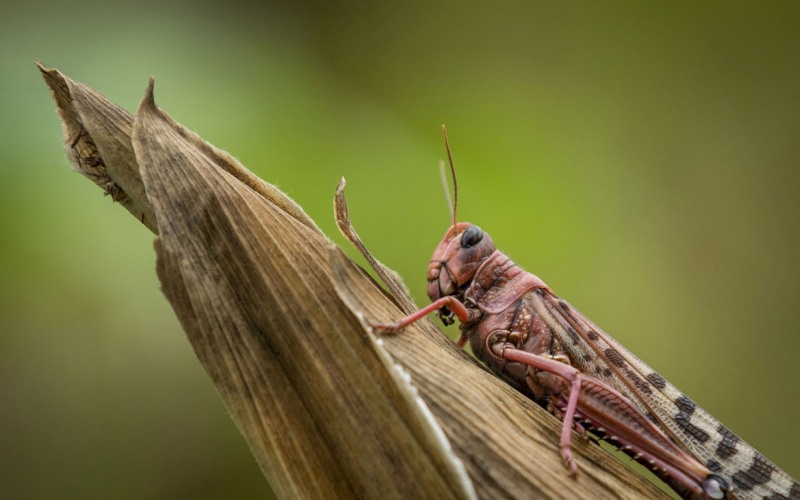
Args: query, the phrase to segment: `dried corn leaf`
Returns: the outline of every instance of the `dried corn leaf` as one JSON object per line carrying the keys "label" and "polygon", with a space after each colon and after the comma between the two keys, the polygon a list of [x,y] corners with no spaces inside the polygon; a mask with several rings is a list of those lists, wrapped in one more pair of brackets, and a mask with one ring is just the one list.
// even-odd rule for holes
{"label": "dried corn leaf", "polygon": [[[222,395],[250,443],[270,443],[253,449],[265,471],[283,469],[280,474],[270,471],[270,479],[285,496],[412,497],[433,492],[438,497],[464,497],[463,478],[447,473],[453,457],[443,454],[440,442],[431,440],[415,400],[400,389],[391,366],[379,355],[356,318],[345,309],[331,306],[337,302],[327,264],[332,243],[219,167],[217,157],[184,136],[180,127],[154,105],[151,87],[137,114],[133,130],[133,142],[143,179],[161,231],[157,244],[159,274],[165,290],[193,343],[196,352],[218,387],[224,387]],[[398,456],[415,457],[397,462]]]}
{"label": "dried corn leaf", "polygon": [[[94,90],[40,65],[64,123],[68,155],[76,155],[75,146],[90,147],[105,169],[106,181],[118,186],[131,202],[125,207],[157,233],[158,272],[164,292],[173,306],[194,349],[275,490],[285,498],[527,498],[532,497],[635,498],[659,496],[657,489],[589,443],[577,443],[574,450],[582,470],[577,479],[567,475],[559,459],[557,421],[479,366],[427,321],[419,322],[403,334],[375,341],[364,320],[388,322],[414,306],[396,274],[373,263],[391,288],[392,299],[325,237],[303,211],[280,191],[257,178],[231,157],[182,127],[155,106],[151,85],[134,119]],[[349,222],[341,184],[336,197],[337,223],[352,241],[359,241]],[[376,262],[361,243],[359,248],[371,262]]]}

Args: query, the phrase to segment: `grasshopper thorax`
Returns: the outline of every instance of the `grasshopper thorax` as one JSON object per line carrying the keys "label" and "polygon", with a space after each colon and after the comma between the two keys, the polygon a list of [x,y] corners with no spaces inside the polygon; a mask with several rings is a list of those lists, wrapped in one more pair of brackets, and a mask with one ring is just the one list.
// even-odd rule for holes
{"label": "grasshopper thorax", "polygon": [[479,227],[467,222],[461,222],[450,227],[434,252],[428,270],[428,294],[432,302],[444,296],[453,295],[457,296],[462,295],[465,288],[473,279],[480,265],[495,252],[496,248],[490,236]]}

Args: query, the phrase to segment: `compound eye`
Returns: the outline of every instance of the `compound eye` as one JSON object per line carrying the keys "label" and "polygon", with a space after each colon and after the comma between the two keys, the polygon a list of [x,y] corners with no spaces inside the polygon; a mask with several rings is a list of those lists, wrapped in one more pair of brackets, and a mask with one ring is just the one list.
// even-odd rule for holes
{"label": "compound eye", "polygon": [[461,247],[473,247],[483,239],[484,233],[480,227],[473,225],[466,229],[462,235],[461,241],[460,243]]}

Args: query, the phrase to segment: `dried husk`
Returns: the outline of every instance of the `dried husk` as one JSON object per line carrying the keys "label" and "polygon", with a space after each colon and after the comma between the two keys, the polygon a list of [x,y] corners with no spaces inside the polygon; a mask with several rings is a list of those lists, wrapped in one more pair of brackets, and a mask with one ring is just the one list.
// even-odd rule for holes
{"label": "dried husk", "polygon": [[[571,478],[561,463],[558,446],[560,424],[556,419],[497,379],[452,343],[427,319],[399,335],[375,339],[366,323],[392,321],[415,307],[398,277],[371,257],[351,227],[341,182],[335,200],[337,221],[344,234],[357,245],[390,289],[385,293],[366,273],[334,246],[292,200],[242,167],[235,159],[201,140],[155,106],[151,84],[134,118],[100,94],[54,70],[40,66],[62,117],[68,156],[74,160],[91,145],[94,166],[102,165],[102,189],[120,189],[116,199],[156,234],[157,269],[163,290],[179,318],[189,340],[274,490],[283,498],[644,498],[664,494],[593,444],[577,440],[572,447],[582,471]],[[76,169],[96,181],[97,168],[87,171],[82,157]]]}

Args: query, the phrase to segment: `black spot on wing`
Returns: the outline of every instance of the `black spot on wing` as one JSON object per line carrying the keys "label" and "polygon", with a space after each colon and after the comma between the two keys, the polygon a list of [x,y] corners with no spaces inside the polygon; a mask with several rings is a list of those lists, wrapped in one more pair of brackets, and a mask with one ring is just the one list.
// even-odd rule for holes
{"label": "black spot on wing", "polygon": [[745,491],[752,489],[756,486],[769,482],[772,474],[775,470],[775,466],[770,463],[767,459],[760,454],[756,453],[750,466],[746,471],[739,471],[733,474],[732,479],[735,486]]}
{"label": "black spot on wing", "polygon": [[696,403],[695,403],[685,395],[681,395],[674,403],[678,408],[682,412],[686,413],[688,416],[692,415],[697,407]]}
{"label": "black spot on wing", "polygon": [[625,362],[623,358],[616,349],[609,348],[604,351],[606,357],[611,364],[617,367],[621,367],[625,366]]}
{"label": "black spot on wing", "polygon": [[722,465],[717,461],[713,459],[709,459],[706,464],[706,467],[712,472],[718,473],[722,471]]}
{"label": "black spot on wing", "polygon": [[649,384],[644,380],[636,373],[631,370],[625,370],[626,376],[633,384],[636,389],[646,394],[652,394],[652,390]]}
{"label": "black spot on wing", "polygon": [[690,422],[691,415],[681,410],[673,419],[678,426],[683,430],[683,432],[692,437],[696,441],[700,443],[704,443],[710,439],[710,435],[705,431]]}
{"label": "black spot on wing", "polygon": [[599,339],[599,335],[596,331],[592,330],[589,330],[587,333],[587,337],[592,341],[596,341]]}
{"label": "black spot on wing", "polygon": [[630,381],[637,390],[647,394],[652,394],[652,389],[649,383],[640,377],[638,373],[628,367],[627,363],[618,351],[613,348],[608,348],[603,351],[610,364],[616,367],[624,369],[624,377]]}
{"label": "black spot on wing", "polygon": [[609,368],[604,368],[603,373],[604,376],[609,377],[613,374],[612,370]]}
{"label": "black spot on wing", "polygon": [[789,494],[789,498],[791,499],[795,499],[800,498],[800,483],[799,483],[795,481],[793,484]]}
{"label": "black spot on wing", "polygon": [[716,431],[723,437],[721,441],[715,450],[715,454],[722,459],[730,458],[738,453],[737,444],[740,440],[740,438],[734,434],[722,424],[720,424]]}
{"label": "black spot on wing", "polygon": [[710,435],[702,429],[691,423],[691,417],[697,407],[695,403],[684,394],[674,401],[679,411],[673,419],[678,426],[688,435],[692,437],[696,442],[704,443],[710,439]]}
{"label": "black spot on wing", "polygon": [[655,387],[660,390],[666,388],[666,380],[658,374],[654,372],[652,372],[646,376],[646,379]]}
{"label": "black spot on wing", "polygon": [[570,337],[575,343],[579,343],[581,339],[577,333],[572,327],[568,326],[567,331]]}

